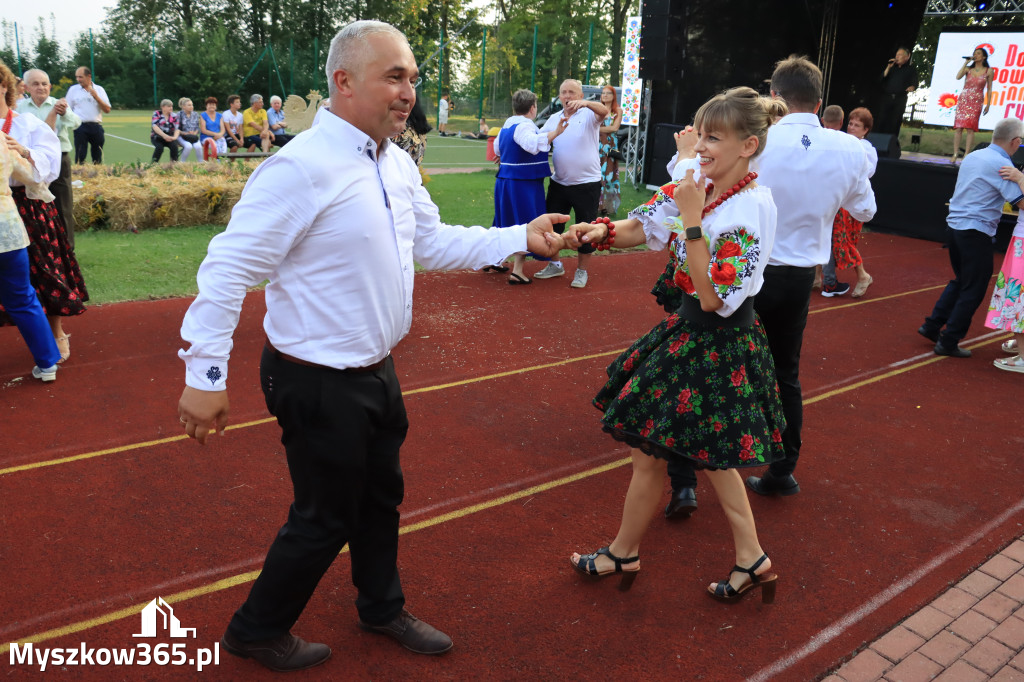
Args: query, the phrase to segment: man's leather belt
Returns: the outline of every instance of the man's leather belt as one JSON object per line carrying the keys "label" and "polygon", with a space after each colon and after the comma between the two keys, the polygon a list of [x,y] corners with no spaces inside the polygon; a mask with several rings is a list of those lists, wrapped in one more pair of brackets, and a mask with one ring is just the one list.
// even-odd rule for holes
{"label": "man's leather belt", "polygon": [[295,364],[323,369],[332,371],[350,373],[362,373],[373,372],[383,368],[387,360],[387,356],[383,359],[369,366],[339,369],[307,361],[284,353],[275,348],[268,338],[265,342],[266,348],[281,359]]}

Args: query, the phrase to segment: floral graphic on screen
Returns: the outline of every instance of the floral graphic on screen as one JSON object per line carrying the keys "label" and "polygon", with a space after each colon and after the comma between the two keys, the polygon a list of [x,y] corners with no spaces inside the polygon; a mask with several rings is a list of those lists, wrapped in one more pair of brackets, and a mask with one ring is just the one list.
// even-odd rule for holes
{"label": "floral graphic on screen", "polygon": [[958,99],[956,94],[950,93],[942,93],[938,99],[938,106],[941,108],[952,108],[956,106]]}

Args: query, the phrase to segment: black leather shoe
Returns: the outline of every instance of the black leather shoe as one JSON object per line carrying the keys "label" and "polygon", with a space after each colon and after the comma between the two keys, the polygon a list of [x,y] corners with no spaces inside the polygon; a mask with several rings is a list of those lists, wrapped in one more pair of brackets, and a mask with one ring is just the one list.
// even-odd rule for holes
{"label": "black leather shoe", "polygon": [[751,476],[746,479],[746,485],[757,494],[764,495],[774,495],[787,496],[794,495],[800,492],[800,486],[792,475],[787,475],[784,477],[775,477],[770,472],[766,472],[762,477]]}
{"label": "black leather shoe", "polygon": [[938,355],[960,358],[969,358],[972,354],[970,350],[960,348],[958,345],[948,346],[940,342],[937,342],[934,348],[934,353]]}
{"label": "black leather shoe", "polygon": [[413,652],[428,655],[436,655],[445,653],[453,647],[453,643],[450,637],[424,622],[418,619],[403,608],[402,613],[386,625],[375,626],[359,621],[359,626],[365,631],[388,635]]}
{"label": "black leather shoe", "polygon": [[919,334],[934,343],[937,343],[939,338],[939,330],[930,328],[928,325],[922,325],[918,330]]}
{"label": "black leather shoe", "polygon": [[672,491],[671,499],[665,509],[664,514],[667,519],[680,519],[689,518],[697,508],[697,502],[694,488],[680,488],[682,489]]}
{"label": "black leather shoe", "polygon": [[284,672],[300,670],[313,667],[326,661],[331,656],[331,650],[327,645],[316,643],[309,643],[289,633],[272,639],[250,642],[242,642],[226,631],[220,642],[225,651],[242,658],[251,658],[273,671]]}

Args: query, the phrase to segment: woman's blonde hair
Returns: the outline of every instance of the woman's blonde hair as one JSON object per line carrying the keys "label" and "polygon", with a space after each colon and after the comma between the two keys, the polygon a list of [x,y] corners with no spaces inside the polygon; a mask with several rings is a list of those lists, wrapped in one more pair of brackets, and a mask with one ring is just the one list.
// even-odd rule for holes
{"label": "woman's blonde hair", "polygon": [[766,141],[768,129],[778,118],[787,114],[788,109],[783,101],[775,98],[763,97],[750,87],[736,87],[717,95],[701,106],[694,119],[694,125],[698,130],[713,131],[734,131],[742,140],[754,135],[758,140],[758,148],[750,158],[756,157],[763,151]]}

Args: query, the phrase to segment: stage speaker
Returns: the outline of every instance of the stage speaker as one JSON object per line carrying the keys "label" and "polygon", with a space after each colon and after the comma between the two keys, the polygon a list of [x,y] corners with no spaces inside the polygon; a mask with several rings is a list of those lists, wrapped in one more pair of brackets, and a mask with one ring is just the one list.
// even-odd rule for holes
{"label": "stage speaker", "polygon": [[639,74],[642,79],[659,80],[670,80],[681,76],[683,60],[683,30],[684,0],[643,0],[639,54]]}
{"label": "stage speaker", "polygon": [[662,123],[655,125],[654,134],[654,144],[650,149],[652,155],[648,183],[660,186],[669,182],[671,178],[666,168],[667,164],[676,151],[676,146],[674,138],[674,133],[685,128],[682,126]]}
{"label": "stage speaker", "polygon": [[899,159],[901,155],[901,148],[897,135],[882,133],[868,133],[866,140],[873,145],[877,152],[879,158]]}

